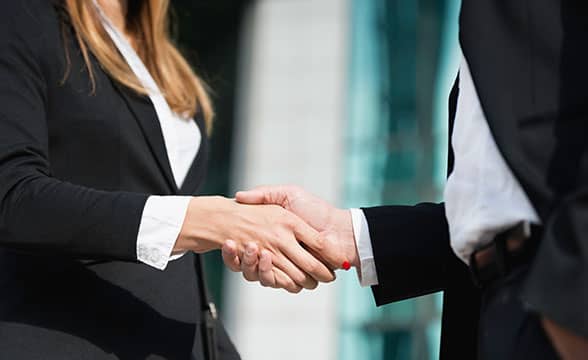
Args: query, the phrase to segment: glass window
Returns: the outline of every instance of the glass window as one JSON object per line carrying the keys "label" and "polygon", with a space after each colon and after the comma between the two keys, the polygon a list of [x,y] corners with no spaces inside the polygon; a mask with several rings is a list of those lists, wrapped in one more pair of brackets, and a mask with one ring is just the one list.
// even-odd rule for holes
{"label": "glass window", "polygon": [[[423,201],[438,201],[441,195],[445,171],[447,135],[447,96],[456,72],[455,57],[457,42],[457,18],[458,0],[352,0],[351,5],[351,57],[349,75],[348,130],[346,142],[346,205],[351,207],[387,204],[413,204]],[[438,357],[441,296],[437,294],[375,308],[371,292],[367,289],[359,290],[354,273],[345,275],[340,313],[340,359],[434,359]]]}

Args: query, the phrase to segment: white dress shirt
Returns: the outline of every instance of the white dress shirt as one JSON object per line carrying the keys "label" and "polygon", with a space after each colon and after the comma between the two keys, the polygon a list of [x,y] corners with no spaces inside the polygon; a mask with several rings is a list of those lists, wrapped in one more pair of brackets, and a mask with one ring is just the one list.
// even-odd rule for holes
{"label": "white dress shirt", "polygon": [[[537,213],[499,151],[491,133],[478,96],[466,59],[462,54],[460,69],[459,92],[454,128],[451,141],[455,156],[454,169],[447,181],[444,193],[446,216],[448,221],[451,245],[454,251],[460,259],[467,263],[472,253],[490,242],[500,233],[520,223],[540,223]],[[358,274],[362,286],[378,285],[378,281],[367,221],[361,210],[351,209],[355,237],[361,264]],[[399,238],[392,241],[411,241]]]}
{"label": "white dress shirt", "polygon": [[[178,188],[182,185],[200,147],[202,134],[194,120],[174,113],[141,59],[122,33],[111,22],[95,0],[94,2],[104,27],[121,54],[141,83],[148,91],[159,121],[172,172]],[[165,269],[169,261],[179,258],[182,254],[172,256],[172,251],[183,224],[191,196],[150,196],[145,205],[139,229],[137,241],[137,256],[139,261],[161,270]]]}

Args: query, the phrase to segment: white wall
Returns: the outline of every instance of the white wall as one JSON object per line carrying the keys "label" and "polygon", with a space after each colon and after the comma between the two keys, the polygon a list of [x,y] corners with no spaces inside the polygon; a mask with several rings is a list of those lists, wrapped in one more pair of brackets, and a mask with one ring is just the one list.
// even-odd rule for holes
{"label": "white wall", "polygon": [[[342,185],[343,145],[346,117],[344,112],[347,64],[347,29],[348,25],[347,0],[258,0],[250,10],[243,47],[246,56],[242,59],[241,74],[240,105],[237,116],[236,149],[234,160],[233,184],[235,189],[246,189],[262,184],[295,183],[303,186],[332,202],[339,203]],[[320,286],[317,291],[291,295],[247,283],[238,275],[229,276],[226,292],[229,306],[225,313],[227,326],[245,360],[267,360],[335,359],[337,351],[337,284]]]}

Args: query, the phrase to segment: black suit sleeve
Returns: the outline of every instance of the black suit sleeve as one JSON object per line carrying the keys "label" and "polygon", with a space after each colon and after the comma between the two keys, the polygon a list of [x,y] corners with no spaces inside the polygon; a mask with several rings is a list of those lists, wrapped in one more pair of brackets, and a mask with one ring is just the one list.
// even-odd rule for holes
{"label": "black suit sleeve", "polygon": [[389,206],[363,209],[368,223],[375,261],[379,285],[372,288],[377,304],[379,305],[436,292],[447,288],[450,282],[462,279],[469,281],[467,266],[455,256],[451,248],[449,240],[449,233],[443,204],[422,203],[415,206]]}
{"label": "black suit sleeve", "polygon": [[19,1],[3,2],[3,9],[0,13],[0,246],[39,254],[58,253],[85,258],[119,259],[132,261],[136,260],[136,236],[147,195],[118,192],[103,192],[64,182],[52,177],[48,148],[50,142],[59,140],[49,138],[46,110],[51,105],[42,63],[43,37],[42,26],[43,16],[52,16],[50,4],[33,8]]}

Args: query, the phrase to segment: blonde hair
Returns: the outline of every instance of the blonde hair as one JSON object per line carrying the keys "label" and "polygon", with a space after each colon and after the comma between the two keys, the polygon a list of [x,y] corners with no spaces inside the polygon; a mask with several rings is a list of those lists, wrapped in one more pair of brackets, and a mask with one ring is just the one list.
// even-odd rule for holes
{"label": "blonde hair", "polygon": [[[137,52],[159,87],[174,112],[192,117],[200,111],[203,116],[210,132],[214,115],[213,107],[204,82],[197,76],[171,40],[169,32],[169,0],[146,0],[135,4],[136,9],[129,9],[127,16],[127,31],[134,37]],[[95,79],[89,52],[95,56],[103,69],[116,81],[142,95],[148,94],[117,49],[103,27],[92,0],[64,0],[65,9],[74,31],[89,73],[92,91],[95,91]]]}

